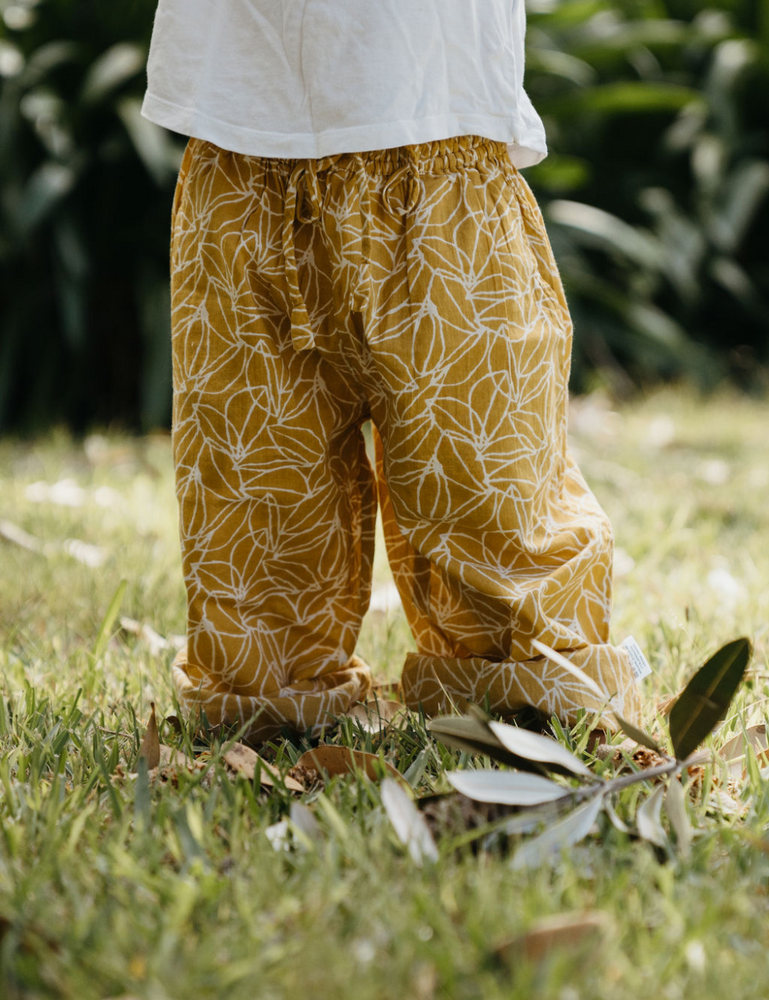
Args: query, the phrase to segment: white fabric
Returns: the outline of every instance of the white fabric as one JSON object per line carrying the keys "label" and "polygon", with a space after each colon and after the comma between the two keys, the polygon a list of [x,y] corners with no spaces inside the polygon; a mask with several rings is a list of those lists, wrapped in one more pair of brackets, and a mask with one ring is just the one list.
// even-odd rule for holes
{"label": "white fabric", "polygon": [[547,153],[544,126],[523,88],[526,18],[524,0],[159,0],[148,65],[148,88],[142,108],[145,117],[172,130],[212,142],[231,151],[251,155],[300,158],[366,151],[471,134],[507,143],[513,163],[520,168],[541,161]]}

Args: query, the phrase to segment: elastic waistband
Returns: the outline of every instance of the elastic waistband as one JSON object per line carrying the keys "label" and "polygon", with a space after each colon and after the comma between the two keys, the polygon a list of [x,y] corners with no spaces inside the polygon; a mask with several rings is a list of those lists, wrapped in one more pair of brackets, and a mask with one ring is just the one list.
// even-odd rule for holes
{"label": "elastic waistband", "polygon": [[362,165],[368,174],[388,177],[407,165],[421,173],[433,174],[448,173],[464,168],[494,166],[511,169],[512,165],[505,143],[473,135],[464,135],[428,142],[378,150],[336,154],[316,159],[260,157],[248,157],[261,163],[265,168],[291,172],[299,164],[313,164],[316,172]]}

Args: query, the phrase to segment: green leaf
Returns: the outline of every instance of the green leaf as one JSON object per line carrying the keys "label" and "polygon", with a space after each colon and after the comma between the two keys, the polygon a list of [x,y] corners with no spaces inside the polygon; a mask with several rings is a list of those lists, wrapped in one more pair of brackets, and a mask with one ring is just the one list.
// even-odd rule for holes
{"label": "green leaf", "polygon": [[604,799],[604,809],[612,825],[620,832],[628,835],[631,831],[625,823],[619,816],[609,801],[607,796]]}
{"label": "green leaf", "polygon": [[81,94],[81,100],[86,104],[97,103],[142,71],[145,65],[145,55],[143,49],[137,44],[126,42],[119,42],[108,49],[93,62],[86,77]]}
{"label": "green leaf", "polygon": [[748,638],[739,638],[723,646],[694,674],[670,711],[669,726],[675,757],[680,760],[685,760],[711,732],[726,713],[727,709],[743,678],[751,655],[751,646]]}
{"label": "green leaf", "polygon": [[603,805],[603,796],[599,793],[571,812],[565,817],[551,826],[541,834],[522,845],[513,857],[512,868],[516,870],[539,865],[555,852],[570,846],[582,839],[589,833]]}
{"label": "green leaf", "polygon": [[659,240],[647,230],[630,224],[615,215],[595,206],[566,199],[558,199],[550,202],[547,208],[547,218],[554,223],[572,228],[580,233],[580,241],[589,246],[595,246],[613,254],[619,253],[635,264],[653,271],[660,268],[660,253]]}
{"label": "green leaf", "polygon": [[545,73],[568,80],[579,86],[588,86],[594,83],[597,77],[596,71],[588,62],[570,53],[549,48],[536,48],[531,50],[531,55],[527,54],[527,71]]}
{"label": "green leaf", "polygon": [[22,81],[25,88],[30,88],[51,75],[53,71],[64,65],[77,62],[82,52],[82,46],[74,42],[57,40],[46,43],[35,50],[28,58],[22,74]]}
{"label": "green leaf", "polygon": [[607,83],[572,91],[568,96],[556,98],[543,105],[549,113],[562,115],[595,112],[623,113],[628,114],[677,110],[688,105],[702,102],[702,97],[694,88],[665,82],[621,81],[614,83]]}
{"label": "green leaf", "polygon": [[480,706],[472,702],[467,702],[467,712],[468,716],[484,724],[488,724],[493,717]]}
{"label": "green leaf", "polygon": [[532,806],[562,798],[571,794],[568,789],[536,774],[505,771],[493,769],[446,772],[446,776],[454,788],[462,794],[476,801],[495,803],[516,806]]}
{"label": "green leaf", "polygon": [[508,836],[517,836],[534,832],[539,828],[549,826],[573,807],[574,802],[573,795],[570,802],[567,798],[559,799],[530,808],[519,811],[502,824],[502,830]]}
{"label": "green leaf", "polygon": [[116,111],[124,125],[137,154],[157,185],[161,187],[178,169],[176,150],[166,131],[159,126],[143,117],[141,113],[141,101],[137,98],[128,96],[117,102]]}
{"label": "green leaf", "polygon": [[664,805],[677,839],[679,850],[684,858],[689,857],[691,840],[691,825],[686,807],[686,796],[681,782],[677,776],[672,776],[669,782],[665,796]]}
{"label": "green leaf", "polygon": [[66,198],[75,186],[77,179],[77,172],[70,166],[49,161],[44,163],[31,174],[24,190],[18,214],[18,223],[24,235],[29,234]]}
{"label": "green leaf", "polygon": [[734,252],[739,246],[756,216],[761,204],[769,191],[769,164],[762,160],[750,159],[738,165],[732,172],[725,185],[723,208],[718,212],[714,223],[715,235],[721,249]]}
{"label": "green leaf", "polygon": [[662,797],[665,791],[665,786],[661,784],[656,787],[654,791],[643,803],[640,807],[637,814],[637,826],[639,835],[656,846],[663,848],[667,845],[667,837],[661,823],[660,818],[662,802]]}
{"label": "green leaf", "polygon": [[545,191],[554,193],[562,193],[578,189],[583,186],[589,181],[591,174],[591,164],[583,158],[564,154],[558,155],[551,153],[541,163],[529,168],[529,176],[537,186]]}
{"label": "green leaf", "polygon": [[660,754],[663,752],[655,740],[649,735],[635,726],[616,712],[614,712],[614,717],[621,730],[638,744]]}
{"label": "green leaf", "polygon": [[591,50],[595,47],[604,52],[615,50],[623,51],[643,45],[650,47],[658,45],[672,46],[687,42],[691,35],[691,26],[683,21],[653,17],[647,20],[634,20],[612,24],[609,29],[602,18],[596,18],[589,26],[590,30],[585,33],[585,40],[593,43]]}
{"label": "green leaf", "polygon": [[542,763],[547,766],[554,764],[575,774],[592,778],[593,774],[581,760],[555,740],[529,731],[498,722],[490,722],[489,727],[505,748],[512,753],[529,760]]}

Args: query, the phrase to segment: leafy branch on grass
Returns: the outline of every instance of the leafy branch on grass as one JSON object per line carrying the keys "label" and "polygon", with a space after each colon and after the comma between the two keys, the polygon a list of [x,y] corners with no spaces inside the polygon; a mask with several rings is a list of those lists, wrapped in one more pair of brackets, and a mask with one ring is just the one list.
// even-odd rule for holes
{"label": "leafy branch on grass", "polygon": [[[703,759],[695,750],[723,718],[744,677],[751,651],[749,640],[741,638],[724,645],[694,674],[670,710],[669,727],[673,755],[665,753],[654,738],[616,715],[619,728],[638,743],[656,752],[663,761],[654,767],[608,779],[597,778],[587,765],[557,740],[493,720],[480,709],[471,705],[468,716],[436,718],[429,728],[445,745],[472,753],[482,753],[510,769],[455,770],[446,774],[455,790],[475,801],[514,807],[517,812],[500,824],[498,829],[509,835],[540,831],[521,845],[514,855],[513,867],[538,865],[549,855],[576,843],[588,834],[602,810],[622,832],[631,832],[612,809],[611,798],[635,783],[666,779],[667,784],[658,784],[636,810],[636,834],[663,849],[668,842],[660,817],[664,806],[682,853],[688,852],[691,831],[679,774]],[[567,779],[556,782],[551,775]]]}
{"label": "leafy branch on grass", "polygon": [[[354,750],[347,746],[324,745],[305,751],[285,776],[239,740],[240,731],[219,750],[228,771],[271,790],[276,783],[290,794],[307,792],[307,775],[363,775],[381,782],[381,801],[396,834],[417,864],[434,860],[476,840],[534,834],[519,845],[512,862],[515,868],[534,866],[587,836],[602,812],[619,831],[645,839],[663,851],[669,843],[660,818],[664,808],[682,854],[688,855],[692,834],[680,775],[708,757],[696,749],[724,717],[745,675],[751,653],[750,642],[742,637],[723,646],[694,674],[668,713],[671,755],[662,748],[660,741],[613,712],[618,728],[637,743],[655,753],[660,762],[650,767],[609,778],[600,777],[578,756],[554,738],[494,720],[478,706],[469,705],[467,715],[435,718],[428,728],[446,746],[490,758],[503,767],[451,770],[444,773],[456,792],[473,802],[497,806],[493,820],[441,839],[440,851],[422,809],[427,801],[415,801],[407,782],[381,755]],[[150,784],[172,771],[190,769],[201,763],[160,745],[153,704],[150,721],[139,751]],[[267,831],[273,845],[282,850],[294,843],[309,847],[318,835],[311,810],[294,802],[289,819],[273,825]],[[640,783],[656,785],[636,809],[634,828],[628,827],[611,804],[622,791]],[[606,698],[594,682],[571,664],[567,667],[586,687]],[[754,749],[765,747],[765,733],[755,730],[744,737]],[[389,722],[380,717],[378,724],[380,734],[398,715],[388,710]],[[561,663],[565,658],[539,643],[542,652]],[[354,720],[366,731],[375,731],[371,718]],[[733,740],[727,760],[740,749]]]}

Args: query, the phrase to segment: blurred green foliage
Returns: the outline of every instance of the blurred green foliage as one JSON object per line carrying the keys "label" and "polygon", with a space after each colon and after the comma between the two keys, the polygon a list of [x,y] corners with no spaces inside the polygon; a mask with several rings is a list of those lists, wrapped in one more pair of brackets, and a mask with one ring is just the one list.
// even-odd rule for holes
{"label": "blurred green foliage", "polygon": [[[749,385],[769,358],[769,252],[765,238],[769,214],[769,4],[763,0],[596,0],[530,0],[526,87],[546,126],[551,154],[525,173],[543,208],[576,326],[573,383],[578,390],[606,377],[615,388],[688,373],[706,386],[727,374]],[[139,117],[155,0],[0,0],[0,425],[30,428],[61,419],[76,427],[112,420],[143,429],[165,423],[170,415],[170,368],[167,259],[170,204],[183,141]]]}
{"label": "blurred green foliage", "polygon": [[576,325],[573,384],[584,389],[597,369],[620,389],[629,382],[688,375],[706,387],[725,375],[748,387],[761,386],[761,368],[769,359],[769,251],[765,237],[769,216],[769,4],[765,0],[535,0],[530,4],[526,88],[545,122],[551,151],[547,159],[526,173],[541,203]]}
{"label": "blurred green foliage", "polygon": [[3,288],[0,333],[0,425],[33,427],[62,418],[76,427],[113,420],[145,428],[165,423],[170,417],[169,299],[167,258],[170,205],[183,142],[139,117],[145,80],[144,69],[155,4],[152,0],[25,0],[0,4],[0,260]]}

